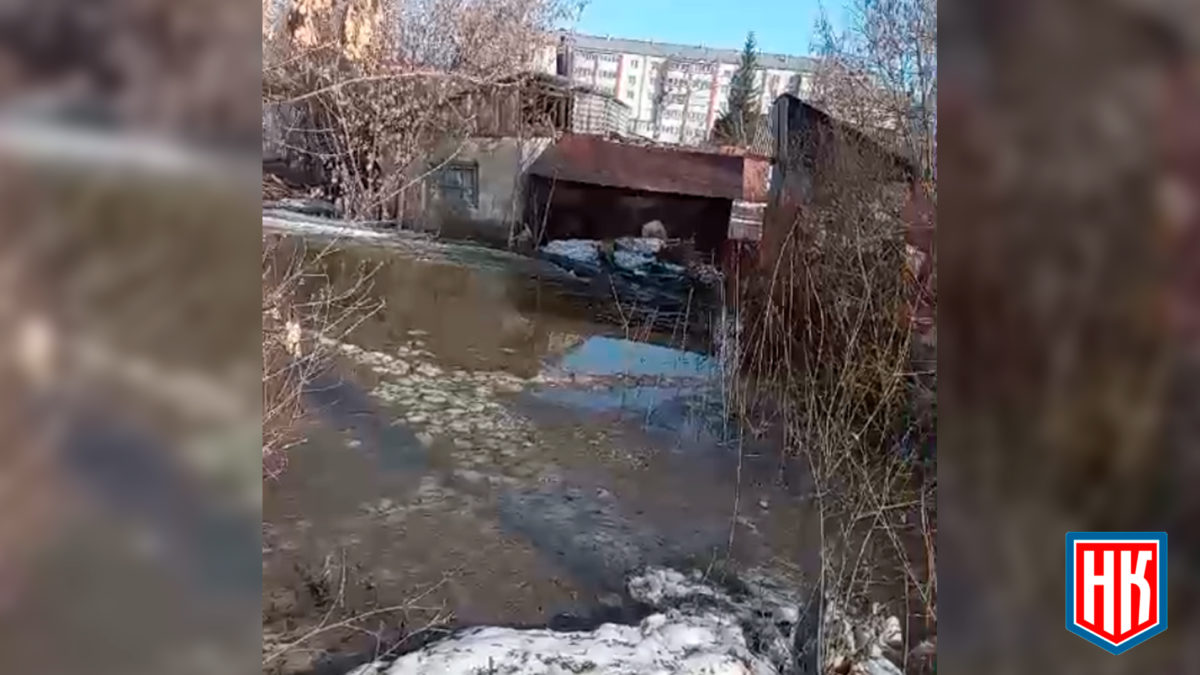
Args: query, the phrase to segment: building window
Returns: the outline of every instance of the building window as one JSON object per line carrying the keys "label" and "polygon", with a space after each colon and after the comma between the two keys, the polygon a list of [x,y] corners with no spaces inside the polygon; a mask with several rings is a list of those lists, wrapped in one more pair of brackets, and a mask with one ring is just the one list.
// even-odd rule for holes
{"label": "building window", "polygon": [[636,76],[634,75],[629,75],[627,78],[628,86],[632,87],[636,86]]}
{"label": "building window", "polygon": [[635,92],[634,92],[630,90],[626,90],[625,95],[626,99],[633,101],[635,97]]}
{"label": "building window", "polygon": [[635,69],[639,67],[639,60],[635,58],[636,59],[631,59],[630,63],[630,67]]}
{"label": "building window", "polygon": [[436,175],[436,187],[439,198],[445,204],[461,207],[478,208],[478,165],[473,162],[451,162],[441,168]]}

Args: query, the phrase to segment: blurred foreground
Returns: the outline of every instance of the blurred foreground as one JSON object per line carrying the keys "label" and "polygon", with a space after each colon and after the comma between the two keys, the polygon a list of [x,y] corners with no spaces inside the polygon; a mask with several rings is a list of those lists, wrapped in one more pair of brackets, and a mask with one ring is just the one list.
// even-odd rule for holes
{"label": "blurred foreground", "polygon": [[[1200,477],[1197,324],[1200,205],[1200,85],[1196,47],[1200,22],[1194,3],[1066,2],[953,3],[942,12],[941,167],[946,180],[942,187],[939,331],[941,352],[941,513],[940,568],[943,665],[951,672],[1043,672],[1074,673],[1197,672],[1200,506],[1195,485]],[[1070,530],[1167,531],[1170,537],[1169,630],[1116,659],[1064,630],[1064,534]]]}
{"label": "blurred foreground", "polygon": [[0,85],[0,360],[4,445],[0,458],[0,672],[109,673],[243,673],[259,661],[260,513],[258,330],[256,148],[238,150],[240,139],[254,138],[256,74],[253,18],[230,3],[7,3],[0,16],[4,78]]}

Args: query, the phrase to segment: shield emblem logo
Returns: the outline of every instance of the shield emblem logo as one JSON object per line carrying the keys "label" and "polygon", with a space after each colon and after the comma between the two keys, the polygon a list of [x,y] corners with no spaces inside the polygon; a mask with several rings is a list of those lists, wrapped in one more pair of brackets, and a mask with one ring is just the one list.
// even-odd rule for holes
{"label": "shield emblem logo", "polygon": [[1113,654],[1120,654],[1167,629],[1167,613],[1168,548],[1166,532],[1069,532],[1066,536],[1066,626],[1069,631]]}

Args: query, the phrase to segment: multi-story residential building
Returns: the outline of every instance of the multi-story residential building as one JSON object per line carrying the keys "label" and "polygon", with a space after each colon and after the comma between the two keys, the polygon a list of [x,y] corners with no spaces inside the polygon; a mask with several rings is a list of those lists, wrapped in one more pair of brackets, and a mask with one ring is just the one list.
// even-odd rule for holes
{"label": "multi-story residential building", "polygon": [[[630,133],[664,142],[699,145],[708,139],[715,121],[727,108],[730,83],[741,57],[741,51],[564,33],[557,48],[566,54],[557,63],[573,81],[610,94],[631,107]],[[757,86],[761,94],[762,113],[766,114],[775,98],[784,93],[808,96],[816,63],[808,57],[761,53],[758,57]],[[542,58],[542,62],[548,66],[552,59]]]}

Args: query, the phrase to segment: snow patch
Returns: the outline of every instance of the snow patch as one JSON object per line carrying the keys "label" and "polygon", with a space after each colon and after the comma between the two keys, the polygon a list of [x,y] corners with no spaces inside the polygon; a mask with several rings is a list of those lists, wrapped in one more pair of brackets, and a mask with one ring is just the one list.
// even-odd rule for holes
{"label": "snow patch", "polygon": [[353,675],[456,675],[474,673],[502,675],[553,675],[588,672],[624,675],[706,674],[711,675],[773,675],[778,672],[769,664],[751,653],[742,630],[730,617],[712,613],[689,615],[676,609],[653,615],[634,626],[605,624],[591,632],[558,632],[542,629],[525,630],[492,627],[471,629],[419,651],[403,656],[388,666],[369,664],[354,671]]}
{"label": "snow patch", "polygon": [[[779,612],[771,605],[781,599],[770,591],[761,599],[752,588],[746,598],[736,598],[714,586],[697,573],[686,574],[673,569],[652,567],[628,579],[627,589],[632,599],[650,606],[655,611],[636,625],[604,624],[592,631],[560,632],[543,629],[520,629],[489,627],[469,629],[398,659],[390,664],[373,663],[354,671],[352,675],[445,675],[468,673],[504,675],[558,675],[587,672],[621,675],[776,675],[792,671],[791,641],[796,626],[779,628]],[[781,600],[798,616],[794,596]]]}
{"label": "snow patch", "polygon": [[630,595],[636,600],[657,607],[663,606],[667,603],[700,597],[729,600],[725,595],[718,592],[703,582],[698,575],[685,575],[677,570],[666,568],[651,568],[641,575],[631,578],[628,584]]}
{"label": "snow patch", "polygon": [[[653,612],[636,625],[606,623],[591,631],[560,632],[546,629],[470,628],[385,664],[379,662],[362,666],[349,675],[562,675],[588,672],[622,675],[783,675],[799,672],[797,645],[817,635],[800,635],[801,630],[814,628],[812,621],[803,622],[804,605],[793,583],[749,572],[729,591],[714,585],[697,572],[685,573],[672,569],[652,567],[627,579],[627,589],[632,599],[650,606]],[[902,675],[883,652],[900,642],[898,619],[884,616],[879,605],[872,606],[867,620],[853,620],[843,609],[827,603],[826,631],[832,631],[834,653],[825,668],[857,675]]]}
{"label": "snow patch", "polygon": [[291,233],[313,235],[321,235],[340,238],[364,240],[393,239],[397,237],[396,233],[388,231],[368,228],[360,225],[348,224],[344,221],[318,220],[314,218],[305,218],[289,214],[264,212],[263,219],[263,229]]}
{"label": "snow patch", "polygon": [[888,653],[894,653],[904,644],[900,620],[894,616],[886,616],[881,605],[873,602],[868,612],[856,612],[833,601],[826,601],[824,620],[828,652],[827,667],[837,672],[848,672],[852,675],[902,675],[902,671],[886,657]]}

